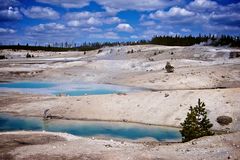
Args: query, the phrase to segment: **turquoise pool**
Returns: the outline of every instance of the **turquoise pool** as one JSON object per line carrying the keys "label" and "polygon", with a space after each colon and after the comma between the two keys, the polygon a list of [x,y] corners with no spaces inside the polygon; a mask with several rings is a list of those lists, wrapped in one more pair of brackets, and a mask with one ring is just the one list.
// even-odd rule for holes
{"label": "turquoise pool", "polygon": [[43,94],[56,95],[62,94],[70,96],[92,95],[110,94],[117,93],[123,93],[134,92],[140,90],[140,89],[123,86],[104,84],[85,83],[81,82],[64,82],[60,83],[48,82],[28,81],[25,81],[23,82],[14,82],[0,83],[0,90],[5,91],[11,91],[27,93],[39,94]]}
{"label": "turquoise pool", "polygon": [[135,140],[143,138],[153,138],[159,141],[181,141],[181,136],[178,129],[172,128],[153,126],[124,123],[112,122],[99,122],[64,120],[52,120],[44,121],[40,118],[28,117],[18,117],[7,114],[0,114],[0,132],[7,131],[30,130],[35,131],[39,131],[43,130],[55,132],[64,132],[75,135],[85,137],[100,136],[118,138],[124,138],[128,139]]}

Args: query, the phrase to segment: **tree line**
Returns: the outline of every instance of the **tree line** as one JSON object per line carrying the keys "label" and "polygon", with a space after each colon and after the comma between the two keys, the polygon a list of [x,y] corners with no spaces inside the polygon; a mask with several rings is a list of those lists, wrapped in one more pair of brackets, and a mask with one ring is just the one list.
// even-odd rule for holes
{"label": "tree line", "polygon": [[179,35],[173,36],[155,36],[151,39],[150,43],[153,44],[163,45],[172,46],[189,46],[197,44],[207,45],[216,46],[225,46],[236,47],[240,47],[240,37],[238,36],[221,35],[220,37],[209,34],[211,35],[207,35],[201,36],[203,35],[195,36],[190,36],[192,35],[186,36],[177,36]]}
{"label": "tree line", "polygon": [[86,51],[99,49],[103,47],[110,46],[117,46],[134,45],[155,44],[159,45],[174,46],[189,46],[197,44],[216,46],[225,46],[236,47],[240,47],[240,37],[238,36],[221,35],[223,36],[206,35],[202,36],[203,35],[194,36],[188,35],[190,36],[181,36],[175,35],[177,36],[155,36],[150,40],[128,41],[130,42],[107,42],[99,43],[101,42],[87,43],[85,42],[80,45],[65,42],[66,43],[57,43],[49,44],[44,46],[30,45],[29,44],[23,45],[20,44],[16,45],[0,45],[0,49],[24,50],[30,50],[35,51],[39,50],[48,51]]}
{"label": "tree line", "polygon": [[50,44],[43,46],[30,45],[28,44],[24,45],[20,44],[16,45],[0,45],[0,50],[3,49],[22,50],[28,50],[35,51],[39,50],[46,51],[87,51],[99,49],[103,47],[110,46],[115,46],[136,45],[145,44],[149,44],[149,41],[143,40],[139,40],[141,41],[127,42],[106,42],[102,43],[98,42],[92,43],[82,43],[82,44],[78,46],[75,44],[71,44],[66,42],[65,44],[63,43],[56,43]]}

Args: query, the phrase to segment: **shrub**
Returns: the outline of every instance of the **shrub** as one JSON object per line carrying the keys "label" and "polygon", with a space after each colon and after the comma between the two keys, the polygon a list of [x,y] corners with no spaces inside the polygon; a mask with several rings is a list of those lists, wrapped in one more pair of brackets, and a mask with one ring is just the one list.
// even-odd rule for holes
{"label": "shrub", "polygon": [[28,53],[27,52],[26,58],[31,58],[31,55]]}
{"label": "shrub", "polygon": [[99,49],[97,53],[98,54],[102,52],[104,50]]}
{"label": "shrub", "polygon": [[174,67],[169,63],[171,62],[167,62],[165,68],[167,72],[167,73],[171,73],[174,72]]}
{"label": "shrub", "polygon": [[0,55],[0,59],[6,59],[8,58],[4,55]]}
{"label": "shrub", "polygon": [[31,55],[28,53],[27,52],[26,58],[31,58],[33,56]]}
{"label": "shrub", "polygon": [[229,55],[230,60],[232,58],[236,58],[240,57],[240,52],[230,52]]}
{"label": "shrub", "polygon": [[228,116],[220,116],[218,117],[217,118],[217,122],[221,125],[229,125],[227,124],[232,123],[232,118]]}
{"label": "shrub", "polygon": [[207,117],[207,113],[205,110],[205,103],[200,101],[200,99],[198,99],[198,104],[194,107],[190,106],[190,112],[187,113],[187,116],[185,120],[181,125],[183,127],[181,131],[180,129],[180,133],[182,134],[182,141],[185,142],[189,141],[193,139],[201,137],[206,136],[214,135],[214,132],[210,131],[210,128],[214,125],[212,124],[211,124],[209,119]]}

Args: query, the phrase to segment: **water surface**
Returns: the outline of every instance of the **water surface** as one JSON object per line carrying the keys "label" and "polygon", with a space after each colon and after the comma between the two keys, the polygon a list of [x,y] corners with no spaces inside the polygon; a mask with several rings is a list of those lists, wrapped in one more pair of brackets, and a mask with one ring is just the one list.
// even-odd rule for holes
{"label": "water surface", "polygon": [[28,117],[18,117],[7,114],[0,114],[0,132],[7,131],[29,130],[36,131],[41,131],[43,130],[55,132],[64,132],[75,135],[85,137],[100,136],[116,138],[124,138],[128,139],[135,140],[143,138],[153,138],[159,141],[180,141],[181,137],[178,129],[173,128],[143,125],[126,123],[110,122],[79,121],[67,120],[52,120],[44,121],[40,118]]}
{"label": "water surface", "polygon": [[26,93],[38,94],[57,95],[61,94],[71,96],[93,95],[110,94],[118,93],[122,93],[135,92],[141,90],[138,88],[134,88],[123,86],[118,85],[100,84],[91,83],[77,82],[64,82],[60,83],[54,82],[47,82],[29,81],[25,81],[23,82],[8,82],[0,83],[0,89],[3,91],[12,91]]}

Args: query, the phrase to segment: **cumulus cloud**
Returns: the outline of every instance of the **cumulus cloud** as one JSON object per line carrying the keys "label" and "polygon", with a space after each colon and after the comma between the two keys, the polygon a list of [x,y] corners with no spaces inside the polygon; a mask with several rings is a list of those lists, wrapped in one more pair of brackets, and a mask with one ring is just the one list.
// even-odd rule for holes
{"label": "cumulus cloud", "polygon": [[205,25],[216,25],[217,28],[217,25],[232,26],[236,26],[240,24],[240,12],[239,8],[240,6],[240,2],[226,5],[221,5],[216,2],[218,1],[208,0],[193,0],[195,1],[188,3],[190,4],[186,6],[187,9],[199,15],[201,23]]}
{"label": "cumulus cloud", "polygon": [[93,17],[89,17],[91,18],[87,19],[87,21],[86,21],[88,25],[100,25],[103,23],[98,19]]}
{"label": "cumulus cloud", "polygon": [[64,17],[68,22],[68,26],[74,27],[85,26],[95,26],[99,25],[108,24],[120,23],[122,20],[118,17],[112,17],[108,15],[104,12],[91,12],[86,11],[82,12],[71,12],[67,13]]}
{"label": "cumulus cloud", "polygon": [[133,39],[137,39],[140,38],[136,35],[131,35],[130,38]]}
{"label": "cumulus cloud", "polygon": [[[103,6],[106,10],[106,11],[114,13],[115,12],[126,10],[134,10],[147,11],[154,10],[170,6],[175,5],[182,1],[183,0],[150,0],[152,1],[146,0],[139,0],[123,1],[118,0],[120,1],[105,0],[92,0],[99,4]],[[73,0],[36,0],[39,2],[45,3],[62,6],[62,7],[67,8],[81,8],[86,6],[89,5],[89,4],[91,0],[83,0],[79,1]]]}
{"label": "cumulus cloud", "polygon": [[133,30],[132,26],[126,23],[120,23],[122,24],[118,24],[116,28],[118,31],[125,32],[133,32],[134,28]]}
{"label": "cumulus cloud", "polygon": [[16,30],[8,28],[0,28],[0,34],[11,34],[16,32]]}
{"label": "cumulus cloud", "polygon": [[180,33],[171,31],[169,31],[168,34],[169,36],[173,36],[180,35]]}
{"label": "cumulus cloud", "polygon": [[218,6],[217,2],[209,0],[194,0],[193,2],[189,2],[191,3],[186,7],[192,10],[196,10],[200,11],[200,10],[204,11],[208,9],[212,10],[218,7]]}
{"label": "cumulus cloud", "polygon": [[67,25],[71,27],[78,27],[84,24],[80,21],[78,20],[72,20],[68,22],[67,21]]}
{"label": "cumulus cloud", "polygon": [[49,32],[53,31],[57,31],[64,30],[65,28],[65,26],[61,24],[55,23],[49,23],[45,24],[40,24],[36,26],[34,26],[30,29],[33,31],[38,32],[49,31]]}
{"label": "cumulus cloud", "polygon": [[[234,32],[239,29],[240,19],[240,12],[239,8],[240,6],[240,2],[238,3],[234,3],[225,5],[221,5],[216,2],[217,1],[209,0],[195,0],[185,7],[191,11],[195,12],[202,18],[199,18],[201,25],[203,29],[209,32],[216,32],[220,33],[222,30],[222,33],[229,33],[229,31],[230,31]],[[213,27],[214,28],[216,29],[214,31]]]}
{"label": "cumulus cloud", "polygon": [[73,27],[88,26],[95,26],[102,25],[102,21],[101,21],[98,19],[93,17],[89,17],[91,18],[80,20],[72,20],[68,22],[67,23],[68,26]]}
{"label": "cumulus cloud", "polygon": [[[4,37],[17,37],[12,33],[16,32],[11,26],[16,25],[20,25],[18,32],[23,31],[27,40],[27,38],[31,37],[32,41],[39,40],[42,42],[73,40],[81,41],[82,38],[87,41],[89,37],[93,39],[125,39],[122,36],[126,34],[128,38],[137,39],[148,39],[155,35],[173,35],[181,33],[184,34],[213,33],[217,33],[222,34],[226,33],[237,34],[240,32],[240,9],[240,2],[235,1],[228,1],[228,3],[223,3],[219,0],[193,0],[189,1],[183,0],[133,0],[129,1],[97,0],[34,0],[46,4],[34,3],[40,6],[31,6],[33,3],[27,3],[23,5],[23,1],[19,0],[0,0],[0,22],[7,21],[12,21],[1,23],[0,34]],[[120,19],[116,13],[120,11],[126,11],[126,15],[129,10],[134,10],[137,15],[142,14],[138,24],[131,26],[132,22],[132,18]],[[38,25],[31,27],[24,28],[26,25],[25,21],[17,24],[13,21],[22,19],[23,14],[25,19],[27,17],[37,19],[44,19],[44,21],[38,21]],[[106,10],[105,11],[96,8],[96,11],[88,11],[92,4],[91,2],[95,2],[99,4],[101,8]],[[59,13],[48,5],[59,5]],[[60,19],[54,23],[46,23],[50,20],[55,20]],[[78,9],[89,5],[91,4],[82,11]],[[34,25],[37,20],[30,24]],[[29,18],[25,20],[30,22]],[[71,8],[78,8],[76,9],[69,9]],[[44,22],[46,24],[39,24]],[[124,34],[119,32],[126,32]]]}
{"label": "cumulus cloud", "polygon": [[205,27],[203,28],[209,32],[219,34],[224,34],[222,33],[227,34],[232,34],[234,33],[236,35],[235,33],[240,33],[240,27],[238,26],[233,26],[221,25],[217,25],[219,26],[209,24],[205,24],[204,26]]}
{"label": "cumulus cloud", "polygon": [[140,24],[140,25],[145,26],[155,26],[157,24],[153,21],[142,21]]}
{"label": "cumulus cloud", "polygon": [[83,28],[82,31],[87,32],[101,32],[102,30],[102,29],[94,27],[90,27],[86,28]]}
{"label": "cumulus cloud", "polygon": [[120,23],[122,21],[119,17],[109,17],[111,18],[107,18],[103,21],[107,24],[109,24]]}
{"label": "cumulus cloud", "polygon": [[10,6],[14,6],[15,7],[21,4],[20,3],[18,0],[0,0],[0,5],[1,3],[0,8],[1,9],[5,9],[9,7]]}
{"label": "cumulus cloud", "polygon": [[153,37],[154,36],[159,34],[159,31],[158,30],[154,30],[152,29],[150,30],[151,29],[145,31],[144,30],[143,35],[141,35],[143,39],[144,38],[148,39]]}
{"label": "cumulus cloud", "polygon": [[87,19],[92,17],[96,18],[98,17],[102,17],[104,16],[103,12],[94,12],[84,11],[82,12],[68,12],[65,16],[64,15],[65,19],[70,20],[76,20]]}
{"label": "cumulus cloud", "polygon": [[8,7],[8,9],[6,9],[0,10],[0,21],[11,21],[18,20],[22,18],[22,16],[18,8],[16,7],[10,7],[12,6]]}
{"label": "cumulus cloud", "polygon": [[189,24],[194,25],[192,24],[198,23],[202,21],[202,17],[197,14],[194,12],[188,10],[184,8],[177,7],[173,7],[166,11],[159,10],[153,13],[149,13],[151,14],[147,17],[153,20],[156,20],[161,23],[160,24],[164,23],[166,27],[166,23],[168,25],[185,25]]}
{"label": "cumulus cloud", "polygon": [[184,8],[175,7],[171,7],[173,8],[170,8],[170,10],[165,12],[166,11],[159,10],[152,14],[150,14],[150,18],[157,19],[163,18],[165,19],[175,17],[186,17],[193,16],[194,14],[194,12],[189,11]]}
{"label": "cumulus cloud", "polygon": [[90,34],[89,37],[90,38],[105,39],[119,39],[120,38],[117,33],[113,32],[105,32],[107,33],[97,34]]}
{"label": "cumulus cloud", "polygon": [[180,0],[150,0],[152,1],[146,0],[139,0],[123,1],[125,0],[119,1],[114,1],[114,4],[112,0],[94,0],[98,3],[104,6],[107,11],[112,11],[110,10],[117,12],[115,11],[130,10],[147,11],[155,10],[158,9],[163,8],[174,5],[180,2]]}
{"label": "cumulus cloud", "polygon": [[49,4],[63,6],[61,7],[68,8],[81,8],[86,6],[89,5],[90,0],[83,0],[79,1],[75,0],[35,0],[38,2],[45,3]]}
{"label": "cumulus cloud", "polygon": [[190,32],[191,32],[191,30],[187,28],[182,28],[181,31],[183,32],[187,32],[185,33]]}
{"label": "cumulus cloud", "polygon": [[240,13],[212,13],[211,15],[210,13],[209,20],[210,22],[217,25],[222,24],[232,26],[240,26]]}
{"label": "cumulus cloud", "polygon": [[49,7],[43,7],[37,6],[33,6],[33,7],[26,9],[22,9],[22,11],[24,14],[26,16],[30,18],[37,19],[58,19],[60,17],[58,12],[57,12],[51,8]]}

